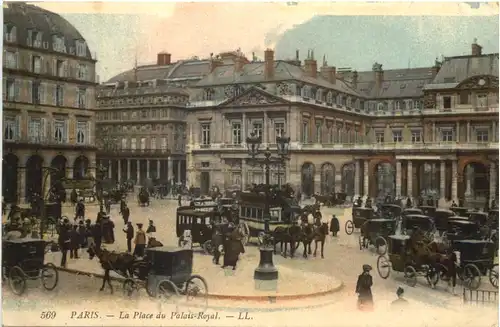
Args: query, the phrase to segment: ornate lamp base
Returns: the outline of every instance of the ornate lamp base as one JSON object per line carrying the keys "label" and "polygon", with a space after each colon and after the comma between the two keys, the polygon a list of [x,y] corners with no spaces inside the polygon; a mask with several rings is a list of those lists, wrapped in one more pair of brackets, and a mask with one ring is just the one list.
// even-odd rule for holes
{"label": "ornate lamp base", "polygon": [[277,268],[273,265],[273,254],[274,250],[271,248],[260,247],[260,259],[259,266],[255,269],[254,274],[254,280],[278,280],[278,272]]}

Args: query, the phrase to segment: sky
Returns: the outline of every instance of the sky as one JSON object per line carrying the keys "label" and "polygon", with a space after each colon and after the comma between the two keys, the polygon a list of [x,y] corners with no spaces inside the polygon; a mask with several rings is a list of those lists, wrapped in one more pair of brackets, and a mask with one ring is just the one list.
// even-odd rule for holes
{"label": "sky", "polygon": [[164,51],[171,52],[173,61],[192,57],[207,58],[209,54],[240,49],[251,59],[253,51],[261,59],[266,48],[275,49],[277,59],[294,58],[296,49],[300,49],[300,55],[303,60],[309,49],[314,49],[316,59],[321,62],[323,55],[327,58],[328,64],[339,67],[350,67],[359,71],[369,70],[375,61],[383,64],[384,69],[428,66],[433,64],[436,57],[469,54],[474,37],[482,45],[484,53],[499,52],[498,3],[483,3],[473,6],[466,3],[389,3],[301,2],[297,4],[256,2],[250,3],[233,2],[123,3],[100,2],[88,3],[55,3],[46,2],[35,4],[60,14],[76,27],[84,37],[98,60],[97,72],[102,82],[125,70],[133,68],[136,58],[139,64],[154,63],[158,52]]}

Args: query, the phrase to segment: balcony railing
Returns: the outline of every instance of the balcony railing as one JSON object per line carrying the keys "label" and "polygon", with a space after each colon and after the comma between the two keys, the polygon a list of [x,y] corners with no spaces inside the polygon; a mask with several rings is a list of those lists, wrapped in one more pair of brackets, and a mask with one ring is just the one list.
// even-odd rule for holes
{"label": "balcony railing", "polygon": [[[498,142],[485,142],[469,143],[447,142],[416,143],[400,142],[372,143],[343,143],[327,144],[311,143],[305,144],[294,142],[290,142],[290,150],[308,150],[312,149],[321,151],[334,150],[354,150],[365,151],[369,150],[382,151],[393,151],[397,150],[412,151],[419,151],[440,150],[445,151],[468,150],[498,150],[499,146]],[[207,150],[211,151],[216,150],[246,150],[242,145],[222,144],[215,144],[206,145],[194,144],[192,147],[193,150]],[[270,148],[276,147],[276,144],[268,144]]]}
{"label": "balcony railing", "polygon": [[64,140],[59,140],[54,138],[44,137],[20,137],[22,138],[7,139],[3,139],[3,142],[11,144],[29,144],[47,146],[65,146],[86,147],[93,147],[96,145],[89,143],[78,143],[74,141]]}
{"label": "balcony railing", "polygon": [[134,154],[138,155],[143,154],[158,155],[163,154],[167,154],[167,155],[171,153],[171,150],[167,149],[155,149],[151,148],[139,149],[131,149],[123,148],[109,149],[103,148],[98,150],[99,152],[111,154],[111,153],[122,154]]}

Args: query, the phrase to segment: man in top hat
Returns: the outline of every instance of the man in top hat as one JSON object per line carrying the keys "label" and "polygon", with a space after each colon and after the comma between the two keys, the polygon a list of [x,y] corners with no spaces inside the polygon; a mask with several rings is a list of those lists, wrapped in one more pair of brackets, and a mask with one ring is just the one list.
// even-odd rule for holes
{"label": "man in top hat", "polygon": [[130,214],[130,210],[127,205],[128,204],[124,203],[122,208],[121,209],[120,213],[121,213],[124,221],[124,225],[125,223],[126,225],[129,220]]}
{"label": "man in top hat", "polygon": [[363,268],[363,272],[358,277],[356,288],[356,292],[358,295],[358,308],[361,310],[373,310],[373,299],[371,289],[373,282],[372,276],[369,274],[372,268],[370,265],[364,264],[362,268]]}
{"label": "man in top hat", "polygon": [[126,234],[127,246],[127,252],[132,252],[132,240],[134,237],[134,229],[131,221],[127,221],[127,223],[123,230]]}
{"label": "man in top hat", "polygon": [[339,233],[340,228],[338,219],[334,213],[332,216],[332,218],[330,224],[330,233],[331,231],[333,236],[337,236],[338,231]]}
{"label": "man in top hat", "polygon": [[58,235],[58,241],[62,254],[60,266],[62,267],[66,267],[67,257],[67,253],[69,249],[70,251],[70,244],[71,240],[70,235],[70,226],[68,218],[64,218],[61,225],[59,226]]}
{"label": "man in top hat", "polygon": [[78,218],[85,219],[85,206],[83,200],[84,199],[80,199],[78,203],[76,204],[75,211],[75,222]]}
{"label": "man in top hat", "polygon": [[144,255],[146,244],[146,237],[145,233],[142,228],[143,227],[143,223],[137,223],[138,230],[137,230],[135,238],[135,246],[133,255],[139,257],[143,257]]}

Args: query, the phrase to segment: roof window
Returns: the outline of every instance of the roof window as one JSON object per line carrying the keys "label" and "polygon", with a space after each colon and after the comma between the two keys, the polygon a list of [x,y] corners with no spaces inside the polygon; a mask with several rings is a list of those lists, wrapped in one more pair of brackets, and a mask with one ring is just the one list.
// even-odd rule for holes
{"label": "roof window", "polygon": [[444,78],[444,83],[454,83],[455,81],[455,77],[446,77],[448,78]]}

